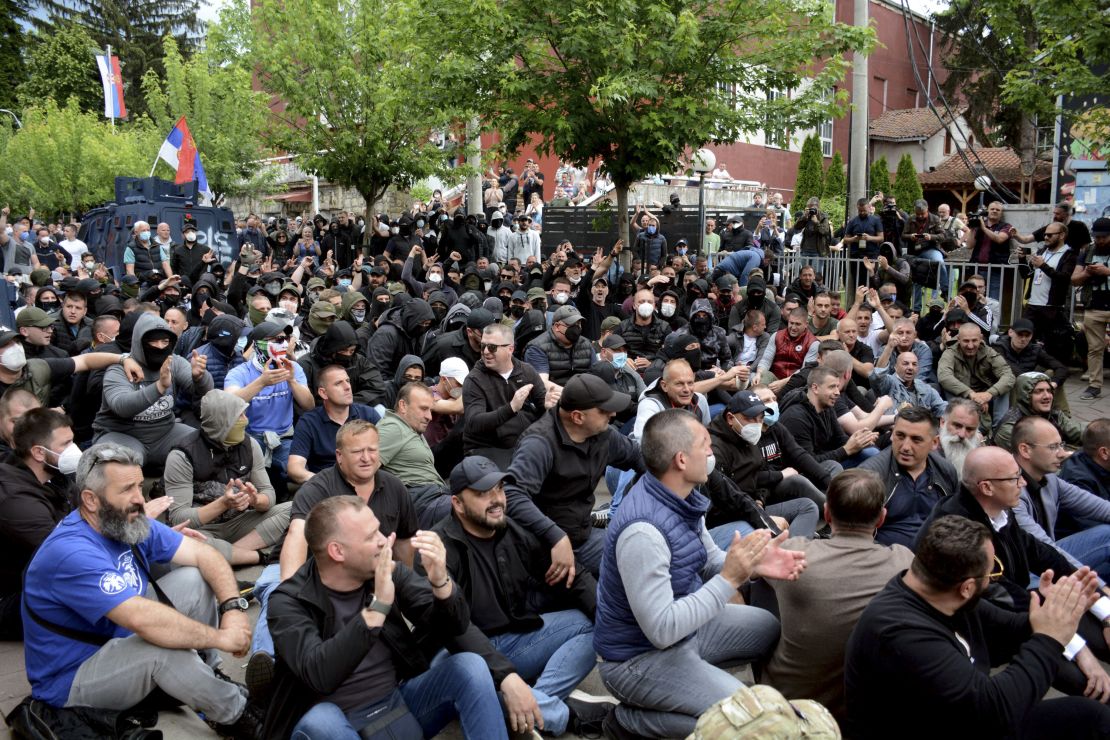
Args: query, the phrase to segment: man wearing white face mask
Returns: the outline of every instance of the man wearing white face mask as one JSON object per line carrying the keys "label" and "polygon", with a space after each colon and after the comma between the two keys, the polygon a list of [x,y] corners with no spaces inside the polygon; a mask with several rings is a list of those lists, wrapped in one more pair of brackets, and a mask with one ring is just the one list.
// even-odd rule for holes
{"label": "man wearing white face mask", "polygon": [[174,274],[192,277],[204,263],[204,256],[210,252],[209,247],[199,242],[196,224],[187,223],[182,227],[183,243],[173,246],[170,257],[170,265]]}
{"label": "man wearing white face mask", "polygon": [[75,472],[81,453],[73,441],[72,423],[67,416],[51,409],[35,408],[27,411],[14,425],[15,448],[12,454],[0,467],[0,558],[0,640],[21,640],[23,635],[20,608],[22,573],[37,548],[72,507],[72,500],[76,492],[67,476]]}
{"label": "man wearing white face mask", "polygon": [[634,315],[622,321],[614,333],[623,337],[627,343],[630,364],[640,373],[647,368],[658,355],[671,328],[668,322],[655,315],[655,295],[650,289],[641,289],[636,292],[633,298]]}
{"label": "man wearing white face mask", "polygon": [[92,352],[71,357],[39,359],[27,357],[21,335],[16,332],[0,328],[0,394],[13,387],[30,391],[43,404],[48,404],[52,383],[82,372],[103,369],[122,362],[122,355],[103,352]]}

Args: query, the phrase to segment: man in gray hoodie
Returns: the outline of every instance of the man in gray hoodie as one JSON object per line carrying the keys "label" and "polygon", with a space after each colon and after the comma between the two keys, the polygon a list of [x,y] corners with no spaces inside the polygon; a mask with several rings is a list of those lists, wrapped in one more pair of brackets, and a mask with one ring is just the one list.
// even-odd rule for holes
{"label": "man in gray hoodie", "polygon": [[201,433],[172,450],[167,457],[163,479],[166,493],[174,499],[168,511],[169,525],[174,526],[183,523],[208,535],[208,541],[232,566],[257,564],[264,561],[263,550],[276,544],[284,534],[289,522],[291,502],[277,504],[275,491],[268,477],[260,444],[246,433],[248,403],[231,392],[212,390],[202,398],[200,413]]}
{"label": "man in gray hoodie", "polygon": [[142,461],[163,461],[170,450],[188,440],[197,431],[175,421],[174,402],[178,392],[187,391],[197,401],[214,388],[212,377],[206,370],[206,358],[193,351],[191,360],[175,355],[174,348],[177,337],[159,316],[147,313],[136,321],[131,347],[131,356],[142,369],[143,377],[139,382],[130,382],[122,366],[114,365],[106,369],[103,381],[103,398],[101,408],[94,420],[95,442],[121,444],[135,451]]}

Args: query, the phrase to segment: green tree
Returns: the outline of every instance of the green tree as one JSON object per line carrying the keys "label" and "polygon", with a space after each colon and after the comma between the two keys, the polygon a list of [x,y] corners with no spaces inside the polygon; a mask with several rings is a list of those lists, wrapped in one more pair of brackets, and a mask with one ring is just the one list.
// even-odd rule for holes
{"label": "green tree", "polygon": [[19,162],[19,167],[0,168],[0,191],[17,211],[32,207],[44,214],[75,214],[112,197],[115,176],[142,176],[151,151],[157,146],[149,131],[137,126],[118,126],[113,130],[109,123],[96,114],[81,111],[76,100],[71,98],[63,108],[50,99],[42,107],[25,110],[22,128],[9,138],[1,156],[4,162]]}
{"label": "green tree", "polygon": [[429,13],[434,11],[418,0],[339,0],[329,5],[309,0],[261,0],[253,7],[254,34],[250,52],[264,90],[282,99],[285,108],[277,110],[267,137],[273,148],[296,155],[299,167],[341,185],[353,188],[366,200],[366,220],[370,222],[371,208],[391,185],[405,190],[431,175],[449,176],[452,150],[438,148],[432,136],[457,122],[449,94],[458,88],[459,71],[475,66],[473,59],[452,50]]}
{"label": "green tree", "polygon": [[705,144],[733,142],[761,130],[780,131],[809,127],[843,110],[847,94],[827,95],[848,69],[844,55],[852,49],[870,49],[874,32],[833,22],[831,3],[811,0],[671,0],[549,0],[539,6],[529,0],[504,0],[494,18],[498,34],[486,57],[496,71],[497,96],[486,122],[502,133],[502,149],[513,152],[528,142],[579,167],[603,163],[615,186],[619,231],[627,243],[628,187],[652,173],[674,171],[681,159]]}
{"label": "green tree", "polygon": [[[73,23],[64,23],[48,32],[38,31],[29,47],[27,63],[28,79],[17,89],[21,104],[28,107],[40,105],[47,100],[52,100],[63,107],[71,96],[77,99],[80,110],[87,112],[103,112],[103,96],[100,77],[95,59],[97,45],[83,27]],[[125,89],[125,102],[130,103],[133,91]]]}
{"label": "green tree", "polygon": [[27,74],[22,50],[27,42],[19,24],[26,16],[26,9],[23,3],[16,0],[0,0],[0,48],[5,50],[0,56],[0,77],[4,82],[0,87],[0,108],[11,109],[17,107],[16,87],[24,81]]}
{"label": "green tree", "polygon": [[[216,64],[205,50],[185,61],[174,38],[168,36],[164,41],[165,76],[161,78],[150,70],[142,81],[147,108],[157,130],[167,133],[181,116],[185,117],[201,156],[208,181],[217,203],[224,194],[256,193],[271,184],[270,172],[254,163],[266,155],[262,136],[268,120],[268,96],[252,89],[251,72],[244,64]],[[170,167],[162,162],[156,167],[163,169],[165,176],[170,176]]]}
{"label": "green tree", "polygon": [[793,200],[796,205],[795,210],[802,209],[809,198],[814,197],[820,198],[824,190],[824,183],[823,160],[819,138],[815,135],[810,135],[804,140],[799,161]]}
{"label": "green tree", "polygon": [[[168,35],[176,39],[180,48],[190,55],[199,45],[205,25],[197,17],[200,0],[32,0],[50,20],[47,30],[53,33],[63,23],[72,22],[84,27],[100,49],[111,45],[113,53],[119,57],[126,90],[140,91],[143,78],[150,69],[162,75],[163,38]],[[137,115],[145,111],[145,100],[136,95],[133,102],[128,100],[129,113]]]}
{"label": "green tree", "polygon": [[841,197],[846,199],[847,195],[847,180],[843,160],[839,151],[835,151],[827,169],[824,178],[823,197]]}
{"label": "green tree", "polygon": [[892,192],[892,188],[890,178],[889,166],[884,155],[875,160],[872,164],[870,170],[870,186],[872,192],[881,192],[885,194]]}
{"label": "green tree", "polygon": [[913,202],[923,197],[923,191],[917,176],[916,168],[910,154],[906,153],[899,160],[893,185],[893,192],[900,207],[907,212],[911,211]]}

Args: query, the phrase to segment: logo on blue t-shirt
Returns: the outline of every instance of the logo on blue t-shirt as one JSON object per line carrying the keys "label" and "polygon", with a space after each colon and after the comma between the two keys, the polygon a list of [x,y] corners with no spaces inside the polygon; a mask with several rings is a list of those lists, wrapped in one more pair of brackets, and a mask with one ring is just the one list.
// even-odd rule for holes
{"label": "logo on blue t-shirt", "polygon": [[118,556],[117,570],[104,572],[100,578],[99,583],[100,590],[109,596],[118,594],[129,588],[136,589],[139,593],[143,593],[142,580],[134,565],[132,551],[127,551]]}

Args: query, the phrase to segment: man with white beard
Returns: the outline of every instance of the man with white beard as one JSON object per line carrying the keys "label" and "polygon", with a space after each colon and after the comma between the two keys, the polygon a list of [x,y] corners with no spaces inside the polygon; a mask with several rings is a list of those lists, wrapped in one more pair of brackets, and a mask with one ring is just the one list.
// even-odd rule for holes
{"label": "man with white beard", "polygon": [[961,479],[963,478],[963,465],[968,454],[982,444],[982,436],[978,429],[980,414],[978,406],[969,399],[958,398],[949,400],[947,410],[943,417],[939,436],[943,453],[955,468]]}

